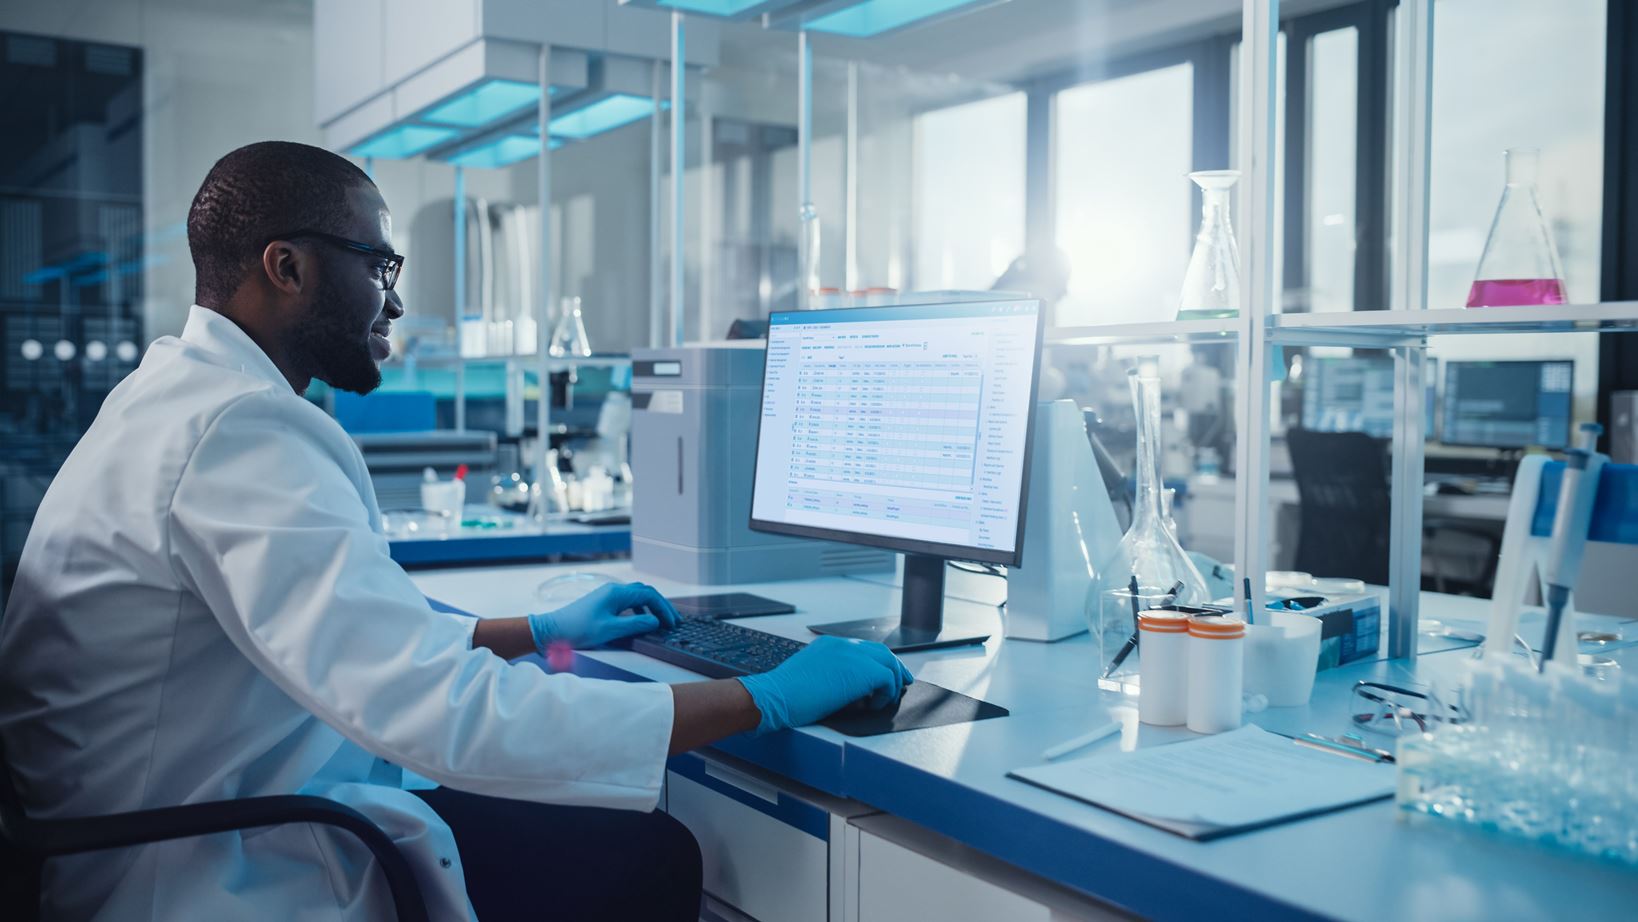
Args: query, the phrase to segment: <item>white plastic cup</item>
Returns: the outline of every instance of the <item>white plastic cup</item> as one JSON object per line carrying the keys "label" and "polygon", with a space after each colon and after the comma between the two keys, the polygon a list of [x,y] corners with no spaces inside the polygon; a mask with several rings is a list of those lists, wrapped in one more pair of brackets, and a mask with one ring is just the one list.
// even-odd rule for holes
{"label": "white plastic cup", "polygon": [[1188,616],[1176,611],[1156,610],[1139,613],[1139,664],[1140,670],[1139,719],[1144,723],[1160,726],[1175,726],[1185,724],[1188,716],[1188,653],[1189,649]]}
{"label": "white plastic cup", "polygon": [[1214,616],[1195,616],[1190,618],[1188,630],[1188,654],[1189,672],[1187,698],[1187,728],[1198,733],[1213,734],[1238,728],[1241,724],[1244,665],[1245,623],[1237,619]]}
{"label": "white plastic cup", "polygon": [[1321,624],[1318,619],[1297,613],[1270,611],[1265,622],[1246,626],[1244,684],[1246,692],[1263,694],[1271,707],[1294,707],[1307,705],[1315,680],[1320,644]]}
{"label": "white plastic cup", "polygon": [[438,515],[445,519],[446,528],[458,527],[464,510],[466,485],[464,479],[444,481],[424,482],[420,485],[422,506],[425,512]]}

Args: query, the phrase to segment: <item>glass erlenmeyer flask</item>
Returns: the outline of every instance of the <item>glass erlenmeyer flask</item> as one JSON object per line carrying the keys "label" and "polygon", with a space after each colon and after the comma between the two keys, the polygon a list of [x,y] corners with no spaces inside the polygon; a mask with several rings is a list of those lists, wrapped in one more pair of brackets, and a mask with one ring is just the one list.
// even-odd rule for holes
{"label": "glass erlenmeyer flask", "polygon": [[580,296],[563,297],[560,313],[548,349],[549,355],[554,357],[577,356],[590,356],[592,352],[583,321]]}
{"label": "glass erlenmeyer flask", "polygon": [[1541,153],[1535,148],[1517,148],[1504,151],[1506,181],[1467,300],[1466,307],[1562,304],[1567,302],[1561,265],[1549,227],[1542,213],[1535,183]]}
{"label": "glass erlenmeyer flask", "polygon": [[1201,224],[1184,278],[1177,320],[1233,317],[1239,313],[1240,293],[1237,244],[1230,220],[1230,194],[1241,173],[1233,170],[1191,172],[1188,177],[1201,188],[1203,203]]}
{"label": "glass erlenmeyer flask", "polygon": [[[1135,467],[1137,486],[1132,522],[1113,555],[1099,570],[1092,597],[1088,599],[1088,614],[1101,647],[1101,662],[1106,673],[1117,654],[1136,631],[1137,612],[1170,604],[1197,605],[1210,600],[1207,584],[1166,523],[1161,503],[1160,378],[1133,370],[1128,372],[1136,416],[1137,452]],[[1136,661],[1128,657],[1121,671],[1135,671]]]}

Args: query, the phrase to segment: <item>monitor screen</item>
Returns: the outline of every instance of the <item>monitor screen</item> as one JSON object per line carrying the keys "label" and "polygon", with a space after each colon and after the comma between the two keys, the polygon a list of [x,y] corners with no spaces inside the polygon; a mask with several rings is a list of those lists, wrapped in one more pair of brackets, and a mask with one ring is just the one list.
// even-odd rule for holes
{"label": "monitor screen", "polygon": [[1447,444],[1515,448],[1534,446],[1565,448],[1569,442],[1572,407],[1573,361],[1497,361],[1447,362],[1446,369],[1442,442]]}
{"label": "monitor screen", "polygon": [[1019,562],[1030,430],[1041,332],[1039,301],[1024,300],[773,313],[770,319],[751,513],[752,529],[885,547],[906,552],[1006,564]]}
{"label": "monitor screen", "polygon": [[1358,357],[1312,358],[1304,369],[1304,384],[1302,394],[1302,425],[1305,429],[1329,432],[1357,431],[1383,438],[1392,437],[1394,425],[1394,369],[1392,358]]}
{"label": "monitor screen", "polygon": [[[1394,367],[1392,358],[1369,356],[1311,358],[1305,367],[1302,394],[1301,423],[1304,429],[1329,432],[1358,431],[1380,438],[1392,438],[1394,426]],[[1428,358],[1425,372],[1424,433],[1431,438],[1435,428],[1436,380],[1436,359]]]}

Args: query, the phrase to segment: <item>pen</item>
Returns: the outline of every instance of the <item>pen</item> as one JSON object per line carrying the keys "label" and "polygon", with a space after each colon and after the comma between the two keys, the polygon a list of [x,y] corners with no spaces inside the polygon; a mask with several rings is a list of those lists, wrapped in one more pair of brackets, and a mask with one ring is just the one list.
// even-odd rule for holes
{"label": "pen", "polygon": [[1395,763],[1395,757],[1387,751],[1341,742],[1313,733],[1308,733],[1301,737],[1290,737],[1295,744],[1309,748],[1375,763]]}
{"label": "pen", "polygon": [[1128,590],[1133,622],[1132,633],[1108,665],[1103,673],[1101,678],[1108,678],[1124,661],[1137,646],[1139,637],[1138,630],[1139,609],[1138,604],[1139,588],[1137,579],[1134,574],[1129,581]]}
{"label": "pen", "polygon": [[1043,752],[1041,758],[1045,761],[1050,761],[1091,744],[1120,731],[1123,724],[1119,721],[1111,720],[1105,724],[1086,734],[1049,748]]}
{"label": "pen", "polygon": [[1255,624],[1254,609],[1251,590],[1251,581],[1249,576],[1243,578],[1243,583],[1247,609],[1246,618],[1246,624]]}

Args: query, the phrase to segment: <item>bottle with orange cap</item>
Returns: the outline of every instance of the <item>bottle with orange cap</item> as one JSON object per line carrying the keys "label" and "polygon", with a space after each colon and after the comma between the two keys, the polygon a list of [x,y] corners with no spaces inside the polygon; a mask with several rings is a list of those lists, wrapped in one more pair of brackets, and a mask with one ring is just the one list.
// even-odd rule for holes
{"label": "bottle with orange cap", "polygon": [[1188,659],[1187,728],[1197,733],[1219,733],[1239,727],[1242,720],[1243,667],[1245,624],[1241,619],[1212,615],[1197,615],[1189,618],[1187,629]]}

